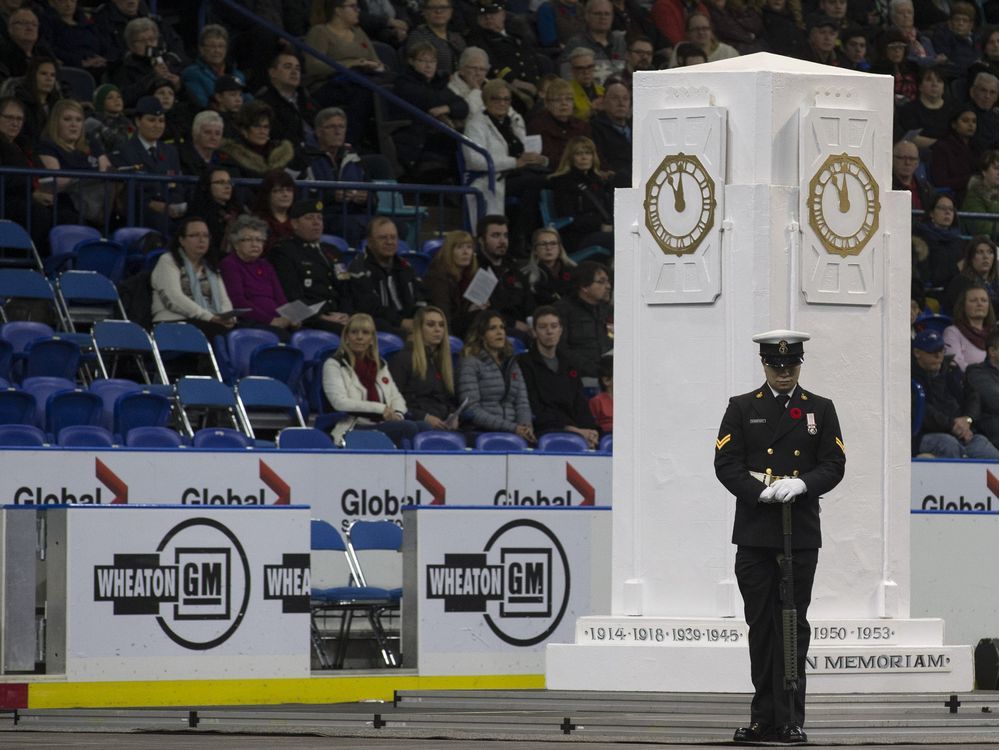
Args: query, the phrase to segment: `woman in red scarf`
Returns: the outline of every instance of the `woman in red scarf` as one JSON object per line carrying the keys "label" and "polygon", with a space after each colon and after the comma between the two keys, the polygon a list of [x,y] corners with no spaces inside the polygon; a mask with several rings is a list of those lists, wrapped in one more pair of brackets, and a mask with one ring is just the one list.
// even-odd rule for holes
{"label": "woman in red scarf", "polygon": [[944,330],[945,354],[954,356],[954,362],[964,372],[967,366],[983,361],[986,357],[986,338],[997,322],[996,314],[991,303],[988,291],[985,286],[976,284],[967,288],[957,299],[953,312],[953,324]]}
{"label": "woman in red scarf", "polygon": [[341,444],[345,434],[353,429],[376,429],[388,435],[398,447],[404,447],[418,433],[432,428],[426,422],[406,420],[407,405],[393,380],[388,365],[379,357],[375,325],[371,315],[360,313],[350,317],[344,328],[339,348],[326,362],[323,369],[323,391],[334,410],[347,412],[348,416],[338,422],[332,432],[335,442]]}

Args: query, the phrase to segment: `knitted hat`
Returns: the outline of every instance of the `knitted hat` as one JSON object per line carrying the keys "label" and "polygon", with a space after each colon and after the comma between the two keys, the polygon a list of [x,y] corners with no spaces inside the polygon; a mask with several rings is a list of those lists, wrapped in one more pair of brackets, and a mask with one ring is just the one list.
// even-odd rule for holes
{"label": "knitted hat", "polygon": [[113,84],[104,84],[96,88],[93,97],[93,102],[95,107],[98,112],[104,112],[104,103],[107,96],[113,91],[121,93],[119,88]]}

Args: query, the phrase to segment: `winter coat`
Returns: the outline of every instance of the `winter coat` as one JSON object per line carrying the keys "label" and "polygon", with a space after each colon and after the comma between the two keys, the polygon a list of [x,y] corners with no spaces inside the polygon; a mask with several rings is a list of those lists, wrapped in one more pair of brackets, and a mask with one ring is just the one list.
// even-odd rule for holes
{"label": "winter coat", "polygon": [[519,424],[532,424],[532,413],[522,373],[516,359],[511,357],[499,364],[484,350],[477,355],[464,357],[460,360],[458,379],[458,398],[463,401],[469,399],[464,414],[477,430],[514,432]]}
{"label": "winter coat", "polygon": [[346,355],[342,353],[329,357],[323,365],[322,380],[324,394],[334,410],[346,412],[350,415],[337,423],[331,433],[338,445],[346,434],[358,424],[369,425],[382,421],[382,416],[387,406],[400,415],[405,415],[407,408],[406,402],[396,385],[386,363],[382,361],[376,376],[376,388],[379,394],[379,401],[369,401],[367,395],[367,390],[361,382]]}

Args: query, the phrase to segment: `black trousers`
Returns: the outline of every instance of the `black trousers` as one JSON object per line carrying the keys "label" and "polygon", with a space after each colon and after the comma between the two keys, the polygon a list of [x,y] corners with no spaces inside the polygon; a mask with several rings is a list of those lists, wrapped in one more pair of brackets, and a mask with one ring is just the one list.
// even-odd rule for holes
{"label": "black trousers", "polygon": [[797,610],[798,689],[795,699],[794,716],[789,716],[788,698],[784,688],[783,646],[780,590],[781,572],[780,563],[781,549],[738,546],[734,571],[744,602],[745,618],[749,628],[749,645],[752,681],[755,691],[751,706],[751,722],[758,722],[765,726],[779,727],[786,724],[804,725],[806,684],[805,673],[805,659],[809,644],[811,630],[807,618],[818,554],[816,549],[794,550],[793,558],[794,598]]}

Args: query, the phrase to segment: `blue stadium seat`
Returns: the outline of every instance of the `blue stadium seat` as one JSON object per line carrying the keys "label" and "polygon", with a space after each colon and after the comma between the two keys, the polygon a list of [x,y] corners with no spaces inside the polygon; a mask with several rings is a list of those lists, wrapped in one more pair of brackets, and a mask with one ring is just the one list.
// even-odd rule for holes
{"label": "blue stadium seat", "polygon": [[402,338],[395,334],[388,332],[377,332],[379,355],[384,359],[388,359],[394,354],[404,348],[404,342]]}
{"label": "blue stadium seat", "polygon": [[576,433],[558,432],[552,432],[539,437],[538,442],[537,449],[542,452],[557,453],[573,453],[586,452],[588,448],[586,439]]}
{"label": "blue stadium seat", "polygon": [[54,257],[71,254],[76,245],[83,240],[102,238],[99,230],[88,225],[70,224],[58,224],[50,229],[48,237],[50,248],[50,257]]}
{"label": "blue stadium seat", "polygon": [[46,408],[50,395],[64,391],[72,391],[75,387],[75,383],[65,378],[39,376],[41,377],[26,378],[21,384],[21,389],[34,397],[36,405],[35,418],[32,423],[39,427],[44,427],[46,423]]}
{"label": "blue stadium seat", "polygon": [[598,450],[600,453],[613,454],[613,435],[609,433],[602,436],[599,443]]}
{"label": "blue stadium seat", "polygon": [[0,424],[0,447],[43,447],[46,443],[46,438],[44,432],[36,426],[28,424]]}
{"label": "blue stadium seat", "polygon": [[113,433],[124,438],[135,427],[150,426],[166,427],[170,421],[172,407],[169,399],[162,395],[145,391],[123,393],[115,401],[114,408]]}
{"label": "blue stadium seat", "polygon": [[246,436],[236,430],[228,428],[204,428],[195,433],[193,443],[194,448],[204,448],[230,450],[244,450],[251,447],[251,442]]}
{"label": "blue stadium seat", "polygon": [[0,391],[0,423],[5,425],[12,424],[36,425],[36,399],[34,395],[28,392],[8,387]]}
{"label": "blue stadium seat", "polygon": [[81,359],[81,352],[78,344],[57,334],[50,338],[35,339],[27,343],[23,352],[21,365],[18,369],[18,377],[23,379],[37,376],[58,377],[76,381]]}
{"label": "blue stadium seat", "polygon": [[396,447],[390,438],[383,433],[376,430],[356,430],[349,431],[345,436],[345,448],[352,450],[395,451]]}
{"label": "blue stadium seat", "polygon": [[168,427],[142,426],[133,428],[126,434],[125,443],[126,447],[141,448],[177,448],[186,447],[186,441],[178,432]]}
{"label": "blue stadium seat", "polygon": [[74,447],[107,448],[113,447],[114,443],[111,433],[102,427],[95,425],[73,425],[62,428],[59,432],[57,438],[57,444],[61,447]]}
{"label": "blue stadium seat", "polygon": [[0,267],[9,268],[29,268],[41,271],[43,267],[42,261],[30,235],[24,227],[12,220],[0,220]]}
{"label": "blue stadium seat", "polygon": [[140,391],[143,387],[138,383],[129,379],[114,378],[110,379],[98,379],[91,382],[88,387],[89,391],[101,397],[103,405],[101,425],[110,431],[114,431],[114,422],[115,404],[118,398],[123,395]]}
{"label": "blue stadium seat", "polygon": [[234,384],[240,378],[250,374],[250,363],[251,355],[258,346],[278,344],[280,340],[276,333],[261,329],[246,328],[242,329],[237,328],[228,332],[225,337],[226,357],[233,371],[227,374],[227,382]]}
{"label": "blue stadium seat", "polygon": [[100,426],[103,403],[98,395],[80,389],[76,389],[69,391],[62,391],[51,394],[46,403],[46,416],[45,429],[47,434],[54,437],[59,435],[60,431],[65,427],[77,425]]}
{"label": "blue stadium seat", "polygon": [[435,430],[416,434],[413,440],[413,451],[436,451],[459,452],[466,450],[466,439],[462,433]]}
{"label": "blue stadium seat", "polygon": [[211,367],[212,373],[217,379],[222,380],[222,374],[213,349],[202,331],[195,325],[183,322],[163,322],[155,325],[153,331],[153,338],[165,367],[169,365],[176,359],[187,355],[203,358],[205,363]]}
{"label": "blue stadium seat", "polygon": [[528,443],[521,437],[513,433],[503,432],[487,432],[477,436],[475,442],[475,450],[485,452],[496,452],[503,453],[528,451]]}
{"label": "blue stadium seat", "polygon": [[333,450],[335,446],[330,435],[323,431],[310,427],[287,427],[278,434],[277,445],[279,449],[302,450]]}

